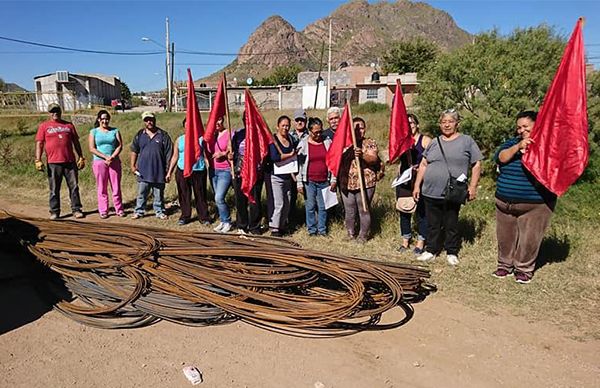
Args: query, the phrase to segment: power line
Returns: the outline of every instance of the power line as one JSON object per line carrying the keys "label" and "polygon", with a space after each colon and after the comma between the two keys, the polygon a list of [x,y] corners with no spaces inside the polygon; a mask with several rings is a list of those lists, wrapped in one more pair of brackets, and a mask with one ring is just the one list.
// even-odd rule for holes
{"label": "power line", "polygon": [[111,51],[93,50],[83,49],[53,45],[36,42],[22,40],[0,36],[0,40],[2,40],[25,44],[34,46],[51,48],[68,51],[77,52],[89,53],[110,55],[133,56],[141,56],[163,54],[162,50],[159,52],[157,51],[151,52],[147,51],[143,52],[123,52]]}

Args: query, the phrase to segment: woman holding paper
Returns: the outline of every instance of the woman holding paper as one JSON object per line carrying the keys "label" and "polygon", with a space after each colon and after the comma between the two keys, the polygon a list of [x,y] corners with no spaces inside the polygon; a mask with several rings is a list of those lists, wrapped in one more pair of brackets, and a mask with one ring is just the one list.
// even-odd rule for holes
{"label": "woman holding paper", "polygon": [[277,123],[277,131],[273,137],[274,142],[269,145],[269,153],[270,161],[265,174],[265,183],[268,201],[267,207],[269,222],[269,226],[272,236],[279,237],[283,236],[286,232],[288,220],[293,179],[292,174],[298,173],[298,166],[296,154],[296,145],[289,134],[290,125],[291,121],[289,117],[284,115],[279,117]]}
{"label": "woman holding paper", "polygon": [[326,163],[326,155],[331,143],[331,139],[324,139],[322,135],[323,131],[321,119],[311,117],[308,121],[308,135],[302,138],[297,148],[298,152],[299,172],[297,176],[297,191],[305,196],[306,222],[309,236],[325,236],[327,233],[327,213],[324,195],[322,191],[325,189],[331,193],[330,189],[330,175]]}
{"label": "woman holding paper", "polygon": [[449,188],[466,186],[470,167],[471,178],[465,193],[469,200],[475,200],[481,169],[482,152],[470,136],[458,133],[459,121],[459,114],[453,109],[444,111],[440,116],[439,123],[441,135],[434,139],[425,150],[418,171],[413,191],[413,198],[418,202],[423,196],[426,207],[426,214],[428,225],[428,230],[427,234],[428,242],[426,249],[416,260],[423,261],[430,261],[435,259],[442,249],[441,242],[442,228],[445,233],[445,240],[444,244],[448,264],[457,265],[461,241],[458,231],[458,216],[462,203],[455,202],[449,194],[455,193]]}
{"label": "woman holding paper", "polygon": [[[384,171],[384,166],[378,154],[378,146],[374,139],[365,137],[366,125],[364,119],[356,116],[353,120],[353,129],[356,133],[357,146],[353,151],[351,147],[343,154],[337,184],[340,188],[345,212],[345,225],[348,235],[348,239],[355,240],[359,243],[365,243],[369,237],[371,220],[370,204],[374,194],[377,181],[383,177]],[[363,206],[360,189],[360,180],[359,169],[362,169],[367,204],[365,212]],[[356,229],[357,217],[359,222],[359,231],[357,238]],[[355,157],[359,159],[361,166],[357,165]]]}
{"label": "woman holding paper", "polygon": [[[407,182],[396,186],[396,198],[411,198],[414,185],[419,166],[423,157],[423,152],[429,145],[431,141],[430,137],[420,133],[419,126],[419,122],[417,116],[413,114],[408,114],[408,119],[414,143],[409,153],[404,153],[400,158],[400,163],[399,172],[407,175],[407,170],[411,169],[411,176]],[[418,255],[423,253],[427,232],[427,223],[424,200],[422,197],[416,205],[416,209],[410,209],[414,212],[418,229],[417,240],[413,252]],[[400,228],[402,239],[402,244],[398,250],[401,252],[408,251],[412,233],[411,219],[413,213],[403,211],[399,208],[400,212]]]}

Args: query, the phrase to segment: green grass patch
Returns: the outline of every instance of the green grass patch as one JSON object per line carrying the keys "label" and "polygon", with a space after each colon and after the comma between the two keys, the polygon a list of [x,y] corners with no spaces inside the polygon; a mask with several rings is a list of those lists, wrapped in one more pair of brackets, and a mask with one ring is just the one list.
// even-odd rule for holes
{"label": "green grass patch", "polygon": [[[439,294],[463,302],[488,313],[506,311],[526,317],[529,321],[545,321],[554,323],[562,327],[567,335],[579,339],[600,338],[600,240],[597,236],[600,217],[600,187],[594,179],[574,185],[559,201],[541,248],[539,267],[532,283],[520,286],[511,278],[499,280],[490,275],[495,270],[497,250],[495,233],[494,176],[490,174],[482,178],[478,198],[460,211],[460,228],[464,239],[460,257],[460,265],[455,268],[447,266],[444,254],[431,265],[433,280],[439,287]],[[415,262],[411,253],[400,254],[395,250],[400,246],[399,218],[394,208],[394,193],[389,185],[398,167],[390,166],[383,181],[379,183],[373,202],[373,238],[363,245],[342,241],[346,231],[340,216],[331,223],[330,236],[326,238],[310,238],[304,228],[297,230],[290,238],[308,247],[325,251],[395,262]],[[46,175],[34,171],[34,136],[37,126],[43,117],[14,118],[0,116],[0,152],[9,154],[9,158],[0,158],[0,190],[4,198],[14,198],[25,204],[47,205],[47,186]],[[126,148],[122,156],[124,171],[122,185],[124,202],[132,205],[136,195],[136,180],[128,170],[129,158],[128,147],[134,135],[142,126],[140,113],[113,114],[112,125],[118,127],[122,132]],[[367,122],[369,136],[376,140],[382,150],[387,148],[388,112],[365,112],[360,114]],[[96,209],[95,181],[88,166],[80,175],[82,201],[86,210]],[[168,131],[174,139],[182,133],[183,113],[160,113],[157,117],[157,125]],[[88,122],[77,126],[87,158],[92,161],[87,148],[87,136],[92,124]],[[159,221],[149,217],[140,221],[145,224],[176,229],[176,216],[167,221]],[[263,115],[273,131],[277,117],[283,114],[292,115],[291,111],[267,111]],[[168,184],[166,192],[167,202],[176,198],[175,184]],[[235,129],[241,125],[241,117],[237,114],[232,116],[232,125]],[[325,117],[325,111],[308,111],[309,116]],[[193,232],[201,227],[189,225],[182,230]],[[233,210],[233,194],[231,190],[227,200]],[[203,122],[207,121],[207,115],[203,113]],[[65,189],[62,200],[67,201]],[[214,203],[210,211],[215,214]]]}

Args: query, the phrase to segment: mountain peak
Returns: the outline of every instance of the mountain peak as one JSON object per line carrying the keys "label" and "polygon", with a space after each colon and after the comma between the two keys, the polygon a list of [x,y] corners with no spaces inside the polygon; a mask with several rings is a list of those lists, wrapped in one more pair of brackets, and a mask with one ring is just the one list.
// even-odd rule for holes
{"label": "mountain peak", "polygon": [[307,25],[300,33],[286,20],[278,15],[270,16],[252,33],[247,42],[241,47],[235,60],[224,69],[227,73],[239,78],[253,77],[258,78],[266,76],[277,66],[300,64],[304,70],[318,70],[322,44],[328,41],[329,20],[332,22],[332,61],[333,65],[343,62],[355,65],[363,65],[378,61],[395,42],[417,38],[423,38],[434,42],[443,50],[450,50],[469,43],[471,38],[467,32],[459,28],[450,15],[425,3],[400,0],[393,2],[383,1],[371,4],[364,0],[356,0],[341,5],[330,15]]}

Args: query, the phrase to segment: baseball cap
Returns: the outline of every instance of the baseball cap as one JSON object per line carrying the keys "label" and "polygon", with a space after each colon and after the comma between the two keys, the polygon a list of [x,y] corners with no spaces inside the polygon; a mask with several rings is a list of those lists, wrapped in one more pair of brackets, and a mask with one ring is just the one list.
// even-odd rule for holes
{"label": "baseball cap", "polygon": [[60,105],[56,103],[52,103],[48,105],[48,109],[47,110],[48,112],[52,112],[56,110],[62,111],[62,109]]}
{"label": "baseball cap", "polygon": [[302,109],[296,109],[294,113],[294,120],[298,119],[302,119],[306,120],[307,118],[306,112]]}
{"label": "baseball cap", "polygon": [[155,119],[155,115],[154,113],[149,111],[146,111],[141,114],[142,120],[146,120],[144,119],[149,118]]}

